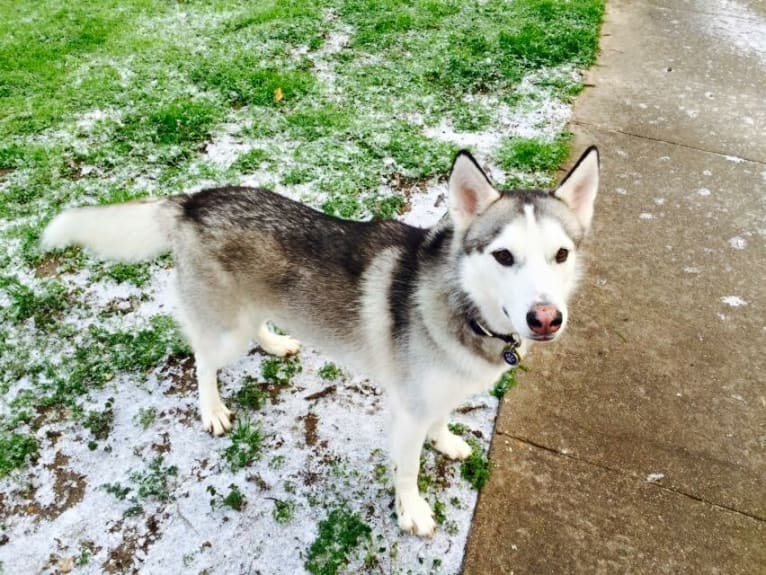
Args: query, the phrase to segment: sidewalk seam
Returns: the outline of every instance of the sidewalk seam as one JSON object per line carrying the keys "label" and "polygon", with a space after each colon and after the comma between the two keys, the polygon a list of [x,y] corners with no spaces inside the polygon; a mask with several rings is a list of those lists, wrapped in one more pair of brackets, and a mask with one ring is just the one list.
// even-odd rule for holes
{"label": "sidewalk seam", "polygon": [[[495,434],[510,438],[533,447],[573,461],[579,462],[611,472],[616,473],[628,478],[640,480],[640,477],[633,473],[617,468],[607,466],[600,463],[574,456],[551,447],[538,443],[527,438],[520,437],[504,431],[495,430]],[[740,515],[756,521],[759,523],[766,524],[766,518],[749,512],[718,503],[716,503],[673,487],[654,482],[645,482],[652,486],[675,494],[680,495],[715,508]]]}
{"label": "sidewalk seam", "polygon": [[640,134],[618,129],[604,126],[588,121],[573,118],[569,124],[592,128],[601,131],[610,132],[645,140],[683,148],[694,151],[715,155],[725,159],[732,160],[736,163],[743,162],[748,162],[762,166],[766,166],[766,160],[761,160],[749,158],[723,152],[698,147],[687,144],[650,136]]}

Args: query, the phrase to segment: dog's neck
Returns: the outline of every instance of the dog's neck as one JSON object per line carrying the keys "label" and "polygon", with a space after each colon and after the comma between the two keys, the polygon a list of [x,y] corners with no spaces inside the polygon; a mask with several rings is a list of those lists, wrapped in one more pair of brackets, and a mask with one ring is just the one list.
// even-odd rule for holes
{"label": "dog's neck", "polygon": [[497,338],[509,344],[517,344],[520,338],[518,334],[514,333],[508,334],[500,334],[492,331],[483,325],[479,320],[470,318],[468,320],[469,326],[476,335]]}

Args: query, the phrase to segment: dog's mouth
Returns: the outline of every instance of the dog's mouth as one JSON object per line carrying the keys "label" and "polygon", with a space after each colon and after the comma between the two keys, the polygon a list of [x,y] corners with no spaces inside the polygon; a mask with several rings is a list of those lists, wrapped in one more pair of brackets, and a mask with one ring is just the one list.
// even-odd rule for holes
{"label": "dog's mouth", "polygon": [[558,333],[553,334],[546,335],[542,335],[534,334],[529,336],[529,340],[530,339],[537,342],[550,342],[558,338]]}

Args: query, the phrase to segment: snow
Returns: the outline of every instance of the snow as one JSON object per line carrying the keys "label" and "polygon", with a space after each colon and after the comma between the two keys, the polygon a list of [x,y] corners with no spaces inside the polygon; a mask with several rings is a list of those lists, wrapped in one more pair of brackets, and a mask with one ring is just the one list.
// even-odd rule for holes
{"label": "snow", "polygon": [[748,305],[748,303],[740,297],[736,295],[731,295],[729,296],[724,296],[720,298],[722,303],[734,308]]}
{"label": "snow", "polygon": [[[9,540],[0,547],[1,564],[7,573],[47,573],[74,563],[73,573],[103,573],[121,547],[129,564],[116,570],[125,573],[136,567],[141,573],[303,573],[307,551],[317,535],[318,524],[331,509],[345,504],[372,527],[371,547],[358,549],[344,573],[358,573],[369,550],[379,563],[375,570],[386,573],[429,572],[437,559],[442,563],[438,573],[458,573],[478,493],[460,477],[460,463],[441,461],[430,448],[423,451],[427,473],[439,484],[428,487],[426,499],[444,503],[446,519],[431,540],[401,534],[394,518],[386,438],[387,415],[385,397],[365,375],[344,370],[344,381],[326,382],[317,373],[331,359],[306,346],[300,353],[302,371],[264,407],[254,412],[237,409],[240,420],[248,419],[260,427],[264,440],[262,457],[244,469],[232,472],[223,455],[231,439],[211,437],[198,422],[196,389],[184,379],[192,373],[181,365],[163,365],[148,374],[119,374],[102,389],[89,391],[83,410],[100,410],[113,397],[114,422],[108,437],[90,450],[91,434],[76,417],[45,423],[36,432],[42,459],[30,469],[0,480],[1,502],[11,510],[0,531]],[[422,130],[426,136],[472,148],[482,162],[508,137],[553,139],[564,129],[572,108],[536,85],[541,73],[579,78],[577,71],[565,68],[528,75],[518,87],[521,104],[514,109],[490,96],[476,96],[475,103],[493,111],[492,127],[478,133],[457,132],[448,120]],[[175,306],[173,270],[157,267],[145,289],[108,280],[95,281],[88,270],[62,276],[79,305],[62,321],[82,332],[95,323],[109,329],[141,329],[155,314],[170,313]],[[261,168],[238,176],[238,184],[271,187],[289,197],[318,204],[322,193],[308,184],[278,187],[283,171],[289,169],[295,142],[260,141],[240,135],[244,125],[233,118],[219,128],[198,161],[224,171],[249,150],[267,145],[279,151],[281,173]],[[133,504],[106,491],[105,486],[118,484],[136,489],[130,478],[161,454],[164,466],[176,466],[177,474],[166,476],[170,500],[138,499],[144,511],[134,516],[124,514]],[[431,226],[446,212],[447,186],[443,178],[435,178],[411,192],[402,220],[412,225]],[[486,452],[492,434],[498,401],[487,393],[471,398],[452,420],[466,425]],[[340,28],[330,33],[321,49],[307,54],[318,77],[332,94],[335,83],[333,55],[347,47],[352,30]],[[233,398],[248,375],[259,381],[262,355],[255,346],[249,354],[220,373],[221,396],[236,410]],[[98,183],[104,187],[130,181],[132,190],[157,191],[156,176],[146,169],[142,174],[109,173]],[[242,512],[211,505],[211,489],[225,495],[232,484],[238,486],[247,500]],[[99,122],[120,120],[118,111],[94,109],[81,115],[74,123],[79,131],[92,132]],[[186,15],[180,10],[153,24],[155,33],[175,35]],[[283,524],[273,518],[274,499],[294,501],[294,519]],[[8,414],[8,405],[29,382],[21,377],[0,400],[0,414]],[[33,351],[47,354],[54,365],[60,364],[75,342],[60,342],[55,349]],[[80,145],[70,131],[57,131],[43,135],[50,143]],[[305,416],[315,414],[317,442],[309,446]],[[156,419],[146,430],[138,422],[141,414],[155,409]],[[27,284],[34,285],[37,279],[20,266],[13,271]],[[113,63],[126,82],[133,77],[128,64]],[[500,184],[507,175],[489,162],[488,171]],[[97,312],[108,307],[125,311],[103,320]],[[222,182],[196,180],[187,192]],[[335,385],[335,391],[312,401],[306,398]],[[44,513],[21,512],[27,504],[42,509]],[[386,466],[386,476],[375,480],[379,466]],[[90,555],[85,565],[79,560],[86,548]],[[32,337],[21,328],[13,337]],[[274,458],[284,458],[284,464],[275,469]],[[382,186],[383,196],[393,192]],[[79,492],[70,502],[66,495]]]}
{"label": "snow", "polygon": [[729,239],[729,244],[732,249],[738,250],[742,250],[746,248],[747,244],[747,240],[740,236],[736,236]]}

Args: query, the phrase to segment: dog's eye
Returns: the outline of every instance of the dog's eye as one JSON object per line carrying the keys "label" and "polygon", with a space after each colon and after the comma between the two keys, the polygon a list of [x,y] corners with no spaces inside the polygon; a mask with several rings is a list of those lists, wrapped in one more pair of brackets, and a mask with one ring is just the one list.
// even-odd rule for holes
{"label": "dog's eye", "polygon": [[504,249],[502,250],[498,250],[492,253],[497,262],[504,266],[512,266],[514,263],[514,258],[510,251]]}
{"label": "dog's eye", "polygon": [[556,262],[559,263],[564,263],[567,259],[570,251],[564,248],[560,248],[557,252],[555,258]]}

